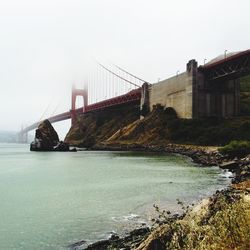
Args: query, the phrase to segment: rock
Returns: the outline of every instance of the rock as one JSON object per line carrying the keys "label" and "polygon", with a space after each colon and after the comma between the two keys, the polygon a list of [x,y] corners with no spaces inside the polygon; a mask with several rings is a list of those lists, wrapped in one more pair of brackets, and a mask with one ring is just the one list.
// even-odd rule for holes
{"label": "rock", "polygon": [[110,241],[108,240],[101,240],[99,241],[89,245],[86,249],[91,250],[102,250],[107,249],[108,245],[109,247]]}
{"label": "rock", "polygon": [[55,151],[69,151],[70,149],[69,150],[69,145],[68,144],[63,142],[64,141],[61,141],[57,143],[57,145],[52,149]]}
{"label": "rock", "polygon": [[84,240],[81,240],[81,241],[68,245],[68,248],[71,249],[77,249],[77,248],[86,244],[88,243]]}
{"label": "rock", "polygon": [[109,238],[109,240],[114,241],[114,240],[118,240],[119,239],[119,235],[113,233]]}
{"label": "rock", "polygon": [[238,167],[238,163],[234,160],[232,161],[224,162],[218,166],[223,169],[227,169],[232,170]]}
{"label": "rock", "polygon": [[59,138],[57,133],[54,129],[49,120],[45,120],[39,124],[38,128],[35,133],[35,138],[33,142],[31,143],[30,148],[31,151],[69,151],[69,146],[68,144],[61,141],[59,141]]}

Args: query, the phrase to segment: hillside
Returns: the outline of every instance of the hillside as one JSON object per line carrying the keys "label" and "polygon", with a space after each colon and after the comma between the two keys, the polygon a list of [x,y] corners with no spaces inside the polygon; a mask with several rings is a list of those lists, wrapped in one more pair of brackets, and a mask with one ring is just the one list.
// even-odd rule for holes
{"label": "hillside", "polygon": [[114,134],[117,130],[130,124],[139,119],[139,105],[122,105],[124,106],[109,108],[104,111],[94,112],[89,113],[79,117],[77,121],[71,128],[66,136],[65,141],[66,142],[72,145],[84,147],[91,147],[106,140]]}
{"label": "hillside", "polygon": [[199,119],[178,119],[175,114],[174,110],[170,108],[164,109],[160,106],[156,106],[154,110],[146,116],[144,120],[139,120],[128,126],[123,128],[110,138],[107,141],[107,143],[124,143],[153,144],[163,144],[171,142],[184,144],[207,145],[214,145],[218,146],[226,144],[233,140],[250,140],[250,117],[237,117],[230,119],[224,119],[215,117]]}
{"label": "hillside", "polygon": [[170,143],[219,146],[224,145],[233,140],[250,140],[250,117],[237,117],[229,119],[224,119],[215,117],[199,119],[181,119],[177,118],[174,110],[170,108],[165,109],[161,106],[157,104],[152,112],[147,115],[144,119],[140,120],[138,107],[105,110],[101,112],[87,114],[79,118],[77,123],[70,130],[66,138],[66,142],[78,146],[91,147],[101,145],[111,146],[115,144],[124,145],[134,144],[139,145],[164,145]]}

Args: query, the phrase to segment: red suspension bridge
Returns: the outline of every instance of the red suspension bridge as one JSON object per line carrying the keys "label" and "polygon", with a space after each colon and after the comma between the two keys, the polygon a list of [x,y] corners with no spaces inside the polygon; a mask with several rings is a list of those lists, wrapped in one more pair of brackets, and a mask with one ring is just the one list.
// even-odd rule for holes
{"label": "red suspension bridge", "polygon": [[[88,79],[84,88],[80,89],[72,87],[71,110],[55,115],[48,116],[47,119],[52,123],[61,121],[71,119],[72,123],[76,122],[77,116],[115,106],[131,103],[136,103],[139,105],[142,101],[142,108],[146,99],[149,107],[149,92],[147,88],[147,82],[116,65],[111,66],[114,68],[104,66],[102,63],[96,62],[96,74],[92,74]],[[209,110],[212,106],[219,115],[223,115],[222,108],[219,104],[228,99],[228,107],[232,106],[235,109],[233,113],[235,115],[235,111],[239,104],[239,100],[233,97],[239,95],[238,87],[233,88],[234,92],[225,100],[225,96],[232,88],[229,83],[233,81],[236,87],[239,79],[250,74],[250,50],[240,52],[236,53],[217,59],[198,68],[196,73],[192,75],[192,110],[198,109],[199,101],[204,99],[204,93],[212,97],[214,101],[209,107],[201,103],[200,109]],[[42,119],[29,126],[21,130],[19,137],[19,142],[26,142],[28,132],[37,128]],[[76,100],[78,96],[83,97],[83,107],[76,109]],[[184,82],[177,85],[176,89],[173,88],[172,91],[180,90]],[[184,97],[181,105],[186,105]],[[172,106],[174,109],[179,108],[176,106]],[[100,94],[104,96],[100,99]],[[102,80],[106,79],[105,84]],[[190,81],[189,77],[186,81]],[[166,91],[163,87],[162,91]],[[220,112],[217,112],[217,108]],[[152,89],[153,84],[150,88]]]}
{"label": "red suspension bridge", "polygon": [[[87,113],[92,112],[119,105],[131,103],[136,103],[140,104],[141,94],[141,86],[145,81],[116,65],[113,66],[114,69],[109,68],[98,62],[97,63],[96,74],[89,77],[87,82],[85,84],[83,89],[76,88],[74,85],[72,86],[71,101],[71,110],[55,115],[46,118],[52,123],[54,123],[70,119],[72,124],[76,122],[78,115],[83,115]],[[33,130],[37,128],[42,119],[24,128],[19,132],[18,137],[19,142],[27,142],[27,136],[28,132]],[[82,97],[83,101],[83,106],[80,108],[76,108],[76,103],[77,97]],[[103,99],[99,101],[96,99],[100,96],[100,92],[105,95]],[[105,85],[100,85],[104,78],[106,78]]]}

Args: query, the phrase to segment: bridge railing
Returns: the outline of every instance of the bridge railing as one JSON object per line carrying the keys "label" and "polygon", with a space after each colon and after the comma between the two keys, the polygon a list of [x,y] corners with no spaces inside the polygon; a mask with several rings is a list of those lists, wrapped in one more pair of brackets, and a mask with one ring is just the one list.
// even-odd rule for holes
{"label": "bridge railing", "polygon": [[140,100],[141,96],[141,88],[137,88],[139,89],[133,90],[131,91],[126,94],[122,95],[99,102],[89,105],[84,108],[84,113],[102,109],[113,106],[127,103],[135,101]]}

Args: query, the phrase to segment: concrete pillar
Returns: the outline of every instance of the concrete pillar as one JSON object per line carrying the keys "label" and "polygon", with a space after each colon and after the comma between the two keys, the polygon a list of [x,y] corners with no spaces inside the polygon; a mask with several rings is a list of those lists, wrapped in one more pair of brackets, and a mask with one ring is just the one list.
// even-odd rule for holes
{"label": "concrete pillar", "polygon": [[198,64],[196,60],[194,59],[193,59],[189,61],[186,66],[186,71],[192,73],[196,73],[197,72],[197,68]]}
{"label": "concrete pillar", "polygon": [[149,84],[145,82],[142,86],[141,90],[141,94],[140,109],[140,116],[141,114],[140,118],[142,119],[150,110],[149,95]]}
{"label": "concrete pillar", "polygon": [[187,63],[186,68],[187,73],[191,76],[192,86],[192,118],[197,118],[198,116],[198,107],[199,103],[198,88],[198,64],[196,60],[192,59]]}

